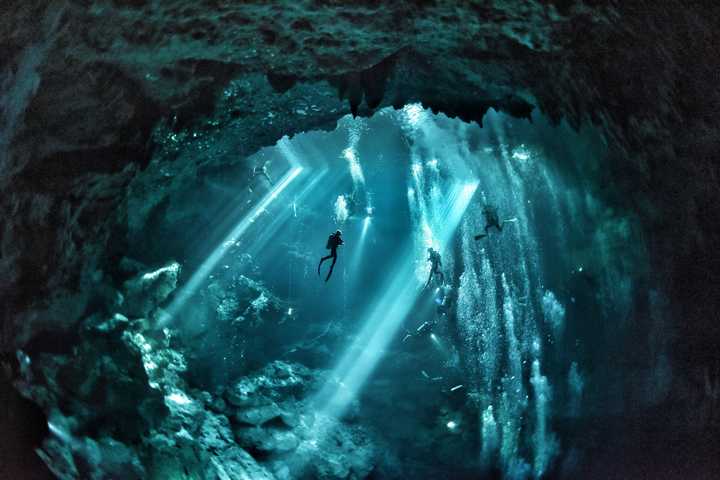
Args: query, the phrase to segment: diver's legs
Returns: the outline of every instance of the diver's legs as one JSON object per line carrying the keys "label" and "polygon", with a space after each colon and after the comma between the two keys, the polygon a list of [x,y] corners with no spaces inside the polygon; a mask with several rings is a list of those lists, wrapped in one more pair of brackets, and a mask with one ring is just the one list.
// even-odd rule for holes
{"label": "diver's legs", "polygon": [[477,240],[478,240],[488,236],[489,234],[489,229],[490,229],[492,225],[488,224],[486,224],[485,229],[484,227],[485,233],[483,234],[479,234],[474,237],[476,241]]}
{"label": "diver's legs", "polygon": [[321,266],[324,261],[333,257],[333,255],[331,254],[327,256],[321,258],[317,271],[318,271],[318,275],[320,275],[320,270]]}
{"label": "diver's legs", "polygon": [[335,254],[336,255],[332,255],[333,260],[332,262],[327,276],[325,282],[327,282],[331,276],[333,272],[334,267],[337,260],[337,255]]}
{"label": "diver's legs", "polygon": [[431,269],[428,279],[424,287],[425,288],[429,287],[430,284],[432,280],[434,273],[435,272]]}

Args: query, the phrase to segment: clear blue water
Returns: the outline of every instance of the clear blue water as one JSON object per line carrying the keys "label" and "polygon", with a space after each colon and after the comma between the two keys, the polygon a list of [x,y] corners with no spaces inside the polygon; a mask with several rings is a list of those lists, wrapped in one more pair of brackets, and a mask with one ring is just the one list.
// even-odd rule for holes
{"label": "clear blue water", "polygon": [[[574,132],[565,125],[551,126],[539,115],[530,123],[490,111],[481,127],[430,113],[413,104],[399,110],[384,110],[369,119],[343,118],[335,131],[301,134],[251,156],[250,165],[266,166],[267,178],[257,168],[248,191],[238,189],[238,205],[229,205],[216,230],[193,235],[196,263],[184,271],[186,284],[170,306],[168,324],[197,340],[200,354],[194,361],[198,382],[219,386],[248,370],[278,357],[333,371],[329,381],[316,392],[315,407],[331,415],[345,415],[349,411],[380,432],[406,475],[435,475],[439,478],[472,478],[473,472],[499,472],[506,478],[541,477],[569,462],[572,443],[556,426],[568,420],[623,406],[609,361],[623,340],[634,295],[646,265],[645,250],[632,213],[607,203],[613,199],[613,186],[604,184],[602,160],[607,151],[602,139],[590,131]],[[264,283],[284,313],[281,323],[267,328],[263,338],[247,339],[218,324],[218,311],[208,312],[207,292],[235,285],[240,274]],[[329,233],[341,228],[345,240],[332,276],[326,284],[327,261],[320,277],[316,269]],[[441,252],[445,282],[423,287],[429,275],[428,246]],[[495,205],[504,228],[476,241],[473,237],[485,229],[484,205]]]}

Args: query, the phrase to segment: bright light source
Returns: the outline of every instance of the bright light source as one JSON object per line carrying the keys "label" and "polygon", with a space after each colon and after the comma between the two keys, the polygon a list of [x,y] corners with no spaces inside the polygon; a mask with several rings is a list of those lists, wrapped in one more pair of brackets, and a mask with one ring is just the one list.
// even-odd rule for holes
{"label": "bright light source", "polygon": [[447,428],[450,430],[454,430],[458,425],[456,422],[451,420],[447,422]]}
{"label": "bright light source", "polygon": [[422,120],[424,115],[424,111],[420,103],[416,103],[410,104],[404,106],[402,110],[404,116],[408,124],[413,127],[417,126]]}

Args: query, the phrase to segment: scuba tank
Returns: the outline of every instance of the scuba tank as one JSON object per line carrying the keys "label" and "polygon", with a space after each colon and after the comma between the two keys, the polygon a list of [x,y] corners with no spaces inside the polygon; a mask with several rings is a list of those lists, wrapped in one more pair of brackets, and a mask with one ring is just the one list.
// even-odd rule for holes
{"label": "scuba tank", "polygon": [[335,243],[334,234],[330,234],[332,235],[329,235],[326,245],[326,249],[332,250],[330,249],[334,248]]}

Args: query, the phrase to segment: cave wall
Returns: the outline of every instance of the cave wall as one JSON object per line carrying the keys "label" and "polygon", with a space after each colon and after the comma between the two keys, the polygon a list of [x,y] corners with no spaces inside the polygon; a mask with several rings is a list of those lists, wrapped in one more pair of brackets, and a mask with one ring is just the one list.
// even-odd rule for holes
{"label": "cave wall", "polygon": [[[720,9],[714,2],[493,1],[487,2],[420,1],[397,3],[305,0],[282,6],[260,2],[117,0],[19,1],[6,2],[0,28],[2,114],[0,118],[0,208],[4,219],[0,243],[0,301],[3,324],[2,349],[10,352],[44,329],[59,330],[72,326],[103,292],[103,285],[117,283],[116,260],[161,205],[196,185],[209,171],[224,172],[240,167],[247,156],[284,136],[313,129],[330,129],[346,113],[368,115],[378,108],[417,101],[434,110],[479,123],[490,106],[523,118],[536,108],[557,121],[565,118],[571,125],[592,124],[604,131],[611,152],[606,160],[607,180],[627,193],[624,200],[642,216],[658,285],[670,294],[673,325],[674,361],[686,369],[675,392],[679,401],[690,402],[686,389],[702,388],[704,372],[718,364],[720,281],[720,257],[712,248],[720,239],[716,147],[719,137],[717,118],[720,96],[716,87],[720,43],[717,37]],[[213,139],[228,129],[237,135],[236,151],[214,151]],[[196,156],[173,156],[173,142],[194,146]],[[638,339],[649,334],[654,326],[637,324]]]}

